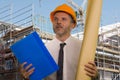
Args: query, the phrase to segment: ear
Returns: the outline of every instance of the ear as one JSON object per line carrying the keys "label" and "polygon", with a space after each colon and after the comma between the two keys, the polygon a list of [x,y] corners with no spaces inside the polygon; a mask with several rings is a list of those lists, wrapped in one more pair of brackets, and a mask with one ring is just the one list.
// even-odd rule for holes
{"label": "ear", "polygon": [[76,25],[74,24],[76,23],[72,23],[72,29],[74,29]]}

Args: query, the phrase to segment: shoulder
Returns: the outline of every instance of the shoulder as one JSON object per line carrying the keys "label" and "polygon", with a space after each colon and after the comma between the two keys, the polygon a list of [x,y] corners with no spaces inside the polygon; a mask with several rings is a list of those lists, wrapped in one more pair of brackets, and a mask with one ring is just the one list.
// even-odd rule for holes
{"label": "shoulder", "polygon": [[82,41],[78,39],[71,36],[65,41],[69,47],[74,47],[78,49],[81,47]]}
{"label": "shoulder", "polygon": [[70,42],[76,43],[77,44],[81,44],[82,42],[83,41],[71,36],[70,38]]}
{"label": "shoulder", "polygon": [[58,45],[58,41],[55,39],[51,40],[49,42],[45,43],[45,46],[48,48],[53,47],[54,45],[54,47]]}
{"label": "shoulder", "polygon": [[50,41],[45,43],[45,46],[48,46],[53,44],[54,42],[54,40],[52,40]]}

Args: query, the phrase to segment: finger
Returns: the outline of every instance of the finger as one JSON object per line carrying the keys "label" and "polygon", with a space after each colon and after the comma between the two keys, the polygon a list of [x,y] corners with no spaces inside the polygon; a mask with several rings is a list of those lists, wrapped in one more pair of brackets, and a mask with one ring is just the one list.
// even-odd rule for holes
{"label": "finger", "polygon": [[25,62],[21,64],[19,70],[20,68],[20,72],[23,74],[25,72],[24,65],[28,63],[26,62]]}
{"label": "finger", "polygon": [[95,70],[95,67],[90,64],[86,64],[85,67],[86,68],[93,70]]}
{"label": "finger", "polygon": [[96,73],[96,71],[91,69],[92,68],[85,68],[86,74],[91,77],[95,77]]}
{"label": "finger", "polygon": [[28,74],[28,69],[33,65],[31,64],[30,64],[24,68],[25,64],[27,64],[27,62],[24,62],[24,63],[19,66],[21,66],[20,71],[25,78],[26,74]]}
{"label": "finger", "polygon": [[98,73],[96,64],[93,62],[88,62],[88,64],[92,66],[91,68],[97,73]]}
{"label": "finger", "polygon": [[35,68],[30,69],[29,72],[28,70],[29,76],[34,72]]}
{"label": "finger", "polygon": [[30,64],[24,68],[26,69],[24,70],[28,71],[29,68],[32,67],[32,64]]}
{"label": "finger", "polygon": [[89,73],[94,74],[96,72],[94,68],[86,67],[85,66],[85,71],[87,71]]}
{"label": "finger", "polygon": [[28,77],[34,72],[35,68],[31,68],[28,72],[24,73],[24,77],[26,78],[30,78]]}
{"label": "finger", "polygon": [[89,63],[85,65],[85,66],[94,70],[97,70],[97,68],[94,62],[90,61],[92,62],[87,62]]}
{"label": "finger", "polygon": [[87,75],[90,77],[95,77],[95,74],[92,74],[88,72],[86,72],[86,76]]}
{"label": "finger", "polygon": [[91,64],[87,64],[86,66],[85,64],[85,70],[87,75],[93,77],[95,77],[97,73],[97,71],[96,66],[91,67],[93,66]]}
{"label": "finger", "polygon": [[97,65],[93,62],[89,62],[87,63],[93,66],[95,66]]}
{"label": "finger", "polygon": [[27,65],[27,62],[25,62],[21,64],[20,67],[23,68],[26,63]]}

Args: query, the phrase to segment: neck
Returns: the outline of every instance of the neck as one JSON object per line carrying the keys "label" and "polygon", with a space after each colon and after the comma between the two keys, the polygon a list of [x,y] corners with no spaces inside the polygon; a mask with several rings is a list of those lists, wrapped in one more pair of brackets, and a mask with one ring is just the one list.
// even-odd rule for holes
{"label": "neck", "polygon": [[63,42],[67,39],[69,38],[70,34],[68,35],[63,35],[59,36],[61,35],[56,35],[56,38],[61,41]]}

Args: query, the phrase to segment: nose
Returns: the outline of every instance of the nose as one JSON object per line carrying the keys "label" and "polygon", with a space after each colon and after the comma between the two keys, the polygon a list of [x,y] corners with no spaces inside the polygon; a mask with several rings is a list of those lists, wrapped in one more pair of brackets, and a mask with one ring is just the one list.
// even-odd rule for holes
{"label": "nose", "polygon": [[61,20],[59,18],[57,21],[57,24],[60,24],[61,22]]}

